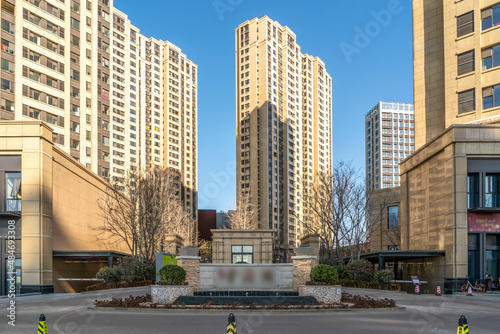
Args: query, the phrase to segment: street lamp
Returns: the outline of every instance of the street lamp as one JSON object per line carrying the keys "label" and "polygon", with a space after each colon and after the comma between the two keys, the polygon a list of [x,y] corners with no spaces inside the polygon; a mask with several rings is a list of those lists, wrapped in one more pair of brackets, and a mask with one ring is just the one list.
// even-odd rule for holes
{"label": "street lamp", "polygon": [[163,253],[164,245],[163,240],[160,244],[161,250],[162,254]]}

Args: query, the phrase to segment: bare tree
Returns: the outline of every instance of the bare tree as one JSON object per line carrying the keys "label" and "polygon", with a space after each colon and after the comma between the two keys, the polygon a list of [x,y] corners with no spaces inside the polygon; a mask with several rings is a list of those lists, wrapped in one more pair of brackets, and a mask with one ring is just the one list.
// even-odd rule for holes
{"label": "bare tree", "polygon": [[235,209],[228,211],[228,223],[230,229],[257,229],[259,224],[258,217],[258,209],[255,205],[250,202],[250,193],[242,191],[237,193],[237,205]]}
{"label": "bare tree", "polygon": [[196,232],[195,222],[184,209],[179,194],[179,173],[173,170],[156,168],[144,169],[134,168],[126,172],[124,178],[113,178],[105,197],[98,201],[103,224],[96,229],[101,232],[97,237],[112,242],[124,242],[130,251],[132,255],[148,263],[153,263],[155,253],[159,248],[165,234],[185,231],[182,236],[188,239],[187,243],[193,240],[188,237]]}
{"label": "bare tree", "polygon": [[341,232],[345,253],[353,259],[359,259],[368,241],[369,234],[368,211],[368,203],[364,184],[359,183],[354,186],[350,195],[350,202],[348,207],[347,216],[344,222],[341,226],[340,232]]}
{"label": "bare tree", "polygon": [[[302,197],[304,208],[304,217],[297,220],[302,224],[306,231],[319,234],[321,241],[323,250],[325,250],[329,261],[340,263],[344,257],[345,235],[347,229],[345,224],[352,217],[357,216],[352,211],[352,203],[356,198],[357,180],[358,176],[355,170],[350,163],[339,162],[333,167],[332,171],[321,171],[317,173],[312,181],[304,180],[302,188]],[[356,214],[361,217],[360,213]]]}

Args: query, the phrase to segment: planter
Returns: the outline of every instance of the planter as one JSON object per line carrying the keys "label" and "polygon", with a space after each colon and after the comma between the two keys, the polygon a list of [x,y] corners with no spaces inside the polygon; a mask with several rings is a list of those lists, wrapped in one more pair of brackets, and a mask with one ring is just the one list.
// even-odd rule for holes
{"label": "planter", "polygon": [[318,286],[310,285],[300,285],[299,288],[299,296],[310,296],[314,297],[322,304],[327,304],[340,303],[342,294],[341,285],[316,285]]}
{"label": "planter", "polygon": [[198,247],[190,246],[185,246],[187,247],[183,247],[179,248],[179,252],[180,256],[198,256],[199,250],[199,248]]}
{"label": "planter", "polygon": [[151,285],[151,293],[152,303],[159,304],[172,304],[178,297],[183,296],[194,296],[194,286],[190,285]]}
{"label": "planter", "polygon": [[296,256],[312,256],[313,254],[313,248],[311,247],[297,247],[293,249]]}

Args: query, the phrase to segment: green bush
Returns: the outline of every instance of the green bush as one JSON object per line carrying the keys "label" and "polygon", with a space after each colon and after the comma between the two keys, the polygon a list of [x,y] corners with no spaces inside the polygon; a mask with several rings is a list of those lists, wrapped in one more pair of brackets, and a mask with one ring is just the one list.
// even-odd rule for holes
{"label": "green bush", "polygon": [[384,283],[370,282],[355,280],[341,279],[334,283],[340,285],[343,287],[354,288],[374,289],[383,290],[397,291],[401,291],[401,285],[393,283]]}
{"label": "green bush", "polygon": [[394,275],[393,271],[385,269],[383,270],[381,270],[377,271],[374,275],[374,279],[376,282],[383,283],[387,283],[394,279]]}
{"label": "green bush", "polygon": [[163,283],[170,285],[184,285],[185,283],[186,272],[185,271],[182,267],[175,265],[166,265],[158,271]]}
{"label": "green bush", "polygon": [[337,270],[339,277],[339,279],[343,279],[347,278],[345,276],[345,271],[344,273],[345,266],[343,265],[334,265],[336,266],[332,266]]}
{"label": "green bush", "polygon": [[123,274],[121,270],[117,268],[115,268],[106,267],[100,269],[96,276],[96,278],[101,279],[103,279],[103,283],[112,283],[121,280]]}
{"label": "green bush", "polygon": [[346,279],[365,281],[373,281],[374,270],[372,265],[369,261],[365,260],[355,260],[346,265],[344,269],[344,275]]}
{"label": "green bush", "polygon": [[131,256],[122,258],[118,260],[119,263],[118,267],[123,273],[123,279],[130,282],[134,281],[155,280],[155,266],[150,266],[138,259]]}
{"label": "green bush", "polygon": [[334,267],[320,264],[312,268],[310,275],[312,281],[316,282],[333,283],[339,279],[339,276],[337,271]]}

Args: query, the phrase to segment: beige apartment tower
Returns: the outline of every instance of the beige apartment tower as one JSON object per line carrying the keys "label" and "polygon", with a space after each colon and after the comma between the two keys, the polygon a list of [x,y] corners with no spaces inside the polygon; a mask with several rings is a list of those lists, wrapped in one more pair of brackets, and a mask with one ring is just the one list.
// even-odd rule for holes
{"label": "beige apartment tower", "polygon": [[132,25],[126,14],[116,9],[110,0],[87,1],[83,0],[40,0],[16,1],[2,0],[1,5],[1,101],[0,120],[43,120],[54,129],[53,142],[93,172],[103,177],[123,177],[127,170],[141,166],[160,166],[171,167],[181,171],[183,199],[188,209],[196,216],[197,170],[197,67],[171,43],[144,36],[137,27]]}
{"label": "beige apartment tower", "polygon": [[461,1],[445,0],[428,1],[413,0],[414,89],[416,150],[452,124],[469,124],[474,123],[491,124],[500,122],[500,97],[499,74],[500,56],[499,5],[497,0],[465,0]]}
{"label": "beige apartment tower", "polygon": [[330,169],[332,161],[332,136],[331,77],[326,71],[325,65],[318,57],[302,54],[295,35],[291,29],[263,16],[242,23],[235,31],[236,89],[236,122],[237,192],[250,192],[250,203],[259,209],[258,220],[259,229],[273,229],[275,247],[283,250],[276,254],[278,260],[285,260],[287,251],[298,244],[302,228],[298,222],[303,218],[303,210],[300,193],[300,186],[304,180],[312,181],[316,171]]}

